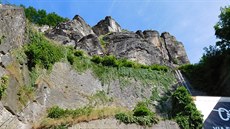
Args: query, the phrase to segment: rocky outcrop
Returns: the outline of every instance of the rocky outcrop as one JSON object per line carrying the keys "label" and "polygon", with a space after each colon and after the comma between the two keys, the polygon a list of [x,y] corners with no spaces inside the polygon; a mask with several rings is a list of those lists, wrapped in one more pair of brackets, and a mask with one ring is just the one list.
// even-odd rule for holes
{"label": "rocky outcrop", "polygon": [[102,35],[104,35],[111,32],[121,32],[122,30],[119,24],[110,16],[106,16],[104,20],[102,20],[96,24],[93,28],[93,30],[95,33],[96,34],[99,36]]}
{"label": "rocky outcrop", "polygon": [[98,41],[98,37],[94,34],[90,34],[86,36],[81,39],[77,42],[75,47],[78,49],[81,49],[86,51],[86,53],[87,51],[89,55],[102,55],[104,53],[101,45],[99,39]]}
{"label": "rocky outcrop", "polygon": [[180,64],[178,65],[184,64],[188,64],[189,62],[186,52],[182,43],[178,41],[177,41],[175,37],[170,35],[168,32],[163,32],[165,33],[162,33],[161,37],[163,38],[165,46],[166,46],[166,49],[168,53],[169,59],[169,61],[173,63],[174,64]]}
{"label": "rocky outcrop", "polygon": [[[85,51],[90,55],[103,55],[110,54],[114,55],[119,58],[126,58],[144,64],[148,65],[157,64],[165,65],[174,67],[175,66],[189,63],[189,61],[182,43],[176,40],[175,36],[172,36],[167,32],[161,34],[154,30],[137,31],[136,33],[130,32],[122,32],[120,25],[112,18],[109,15],[99,22],[93,27],[93,31],[85,22],[81,17],[77,15],[72,21],[65,22],[60,24],[47,33],[48,37],[60,42],[63,44],[72,45],[77,49],[81,49]],[[100,36],[100,41],[98,37],[98,36]]]}
{"label": "rocky outcrop", "polygon": [[24,41],[25,25],[25,18],[24,11],[22,8],[3,5],[1,6],[0,7],[0,46],[0,52],[5,54],[6,53],[10,51],[11,49],[16,48],[19,46],[23,45]]}
{"label": "rocky outcrop", "polygon": [[90,26],[85,22],[83,18],[82,18],[78,15],[76,15],[72,20],[65,22],[59,24],[51,30],[46,33],[46,36],[59,42],[62,44],[73,45],[81,39],[81,38],[90,34],[94,34],[94,33]]}
{"label": "rocky outcrop", "polygon": [[106,42],[108,42],[107,48],[106,48],[108,53],[106,54],[110,54],[114,55],[119,58],[127,58],[131,60],[136,61],[140,63],[149,65],[154,64],[169,65],[167,66],[179,65],[189,63],[189,61],[184,49],[183,45],[179,42],[172,36],[168,33],[163,33],[161,37],[157,31],[147,30],[143,32],[142,31],[138,31],[135,33],[131,32],[127,32],[113,33],[107,35],[102,39]]}
{"label": "rocky outcrop", "polygon": [[107,46],[108,53],[106,54],[110,54],[114,55],[119,58],[127,58],[131,60],[139,62],[139,63],[151,65],[152,64],[163,64],[166,62],[165,61],[161,55],[161,53],[154,44],[152,44],[135,33],[130,32],[126,32],[124,33],[112,33],[108,35],[103,38],[103,39],[110,44]]}
{"label": "rocky outcrop", "polygon": [[19,47],[23,45],[24,41],[25,25],[26,27],[24,11],[22,8],[11,6],[5,5],[1,5],[0,8],[0,50],[0,67],[7,67],[5,66],[12,62],[12,59],[9,53],[11,50]]}
{"label": "rocky outcrop", "polygon": [[7,110],[2,104],[0,101],[0,128],[3,129],[27,129],[31,128],[31,126],[23,123],[24,122],[19,121],[17,117],[18,116],[12,115],[12,113]]}
{"label": "rocky outcrop", "polygon": [[101,129],[110,128],[127,129],[180,129],[180,128],[176,122],[168,120],[162,121],[161,120],[158,124],[151,126],[153,127],[144,127],[134,124],[125,124],[120,122],[115,119],[111,118],[107,118],[107,119],[96,120],[88,122],[85,122],[74,125],[73,126],[68,128],[69,129],[87,128],[96,128]]}

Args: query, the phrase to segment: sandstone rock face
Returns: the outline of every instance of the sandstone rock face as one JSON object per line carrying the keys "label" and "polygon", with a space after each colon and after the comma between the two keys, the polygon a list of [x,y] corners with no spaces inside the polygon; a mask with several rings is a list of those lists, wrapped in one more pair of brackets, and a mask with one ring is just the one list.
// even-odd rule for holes
{"label": "sandstone rock face", "polygon": [[0,101],[0,128],[3,129],[27,129],[31,128],[31,126],[23,123],[22,122],[18,120],[17,116],[13,115],[7,110],[6,109],[2,104]]}
{"label": "sandstone rock face", "polygon": [[163,121],[161,121],[157,124],[152,126],[153,127],[144,127],[134,124],[127,124],[121,123],[115,119],[111,118],[106,118],[108,119],[96,120],[88,122],[85,122],[74,125],[73,126],[68,128],[68,129],[72,129],[87,128],[94,128],[103,129],[108,128],[125,129],[180,129],[180,128],[176,122],[167,120]]}
{"label": "sandstone rock face", "polygon": [[[93,31],[85,22],[81,17],[77,15],[72,21],[65,22],[60,24],[47,33],[48,37],[60,42],[65,45],[69,45],[73,46],[77,49],[81,49],[85,51],[90,55],[106,55],[110,54],[114,55],[118,58],[126,58],[144,64],[148,65],[157,64],[165,65],[174,67],[183,64],[189,63],[189,61],[182,43],[176,40],[175,36],[172,36],[167,32],[161,34],[154,30],[137,31],[136,33],[130,32],[122,32],[120,25],[112,18],[109,16],[105,17],[105,19],[98,22],[98,24],[93,27]],[[101,39],[107,44],[103,44],[103,49],[102,46]]]}
{"label": "sandstone rock face", "polygon": [[179,65],[189,63],[189,61],[186,54],[183,46],[182,43],[178,42],[175,38],[168,33],[163,33],[161,37],[157,31],[147,30],[143,32],[141,31],[137,31],[136,33],[128,32],[113,33],[106,35],[103,39],[104,41],[108,43],[106,47],[108,53],[106,54],[110,54],[114,55],[119,58],[127,58],[131,60],[136,61],[140,63],[149,65],[154,64],[169,65],[167,66],[175,65]]}
{"label": "sandstone rock face", "polygon": [[25,19],[24,11],[22,8],[5,5],[1,5],[0,8],[0,50],[0,63],[1,67],[7,67],[5,66],[12,62],[12,59],[9,53],[11,50],[19,47],[23,45],[24,41],[25,27],[26,26]]}
{"label": "sandstone rock face", "polygon": [[134,33],[130,32],[127,32],[123,33],[113,33],[108,35],[103,38],[105,41],[109,43],[107,46],[108,53],[106,54],[110,54],[114,55],[119,58],[127,58],[131,60],[136,61],[143,64],[149,64],[147,65],[154,64],[164,64],[164,60],[162,57],[160,52],[154,44],[152,44],[146,40],[141,38],[140,36]]}
{"label": "sandstone rock face", "polygon": [[50,31],[46,33],[47,37],[48,37],[57,41],[61,43],[62,44],[69,44],[69,43],[73,45],[73,42],[76,42],[81,39],[81,38],[90,34],[94,34],[94,33],[89,25],[85,22],[83,18],[82,18],[78,15],[76,15],[72,20],[65,22],[61,23],[55,27]]}
{"label": "sandstone rock face", "polygon": [[76,43],[76,48],[79,49],[86,50],[84,51],[88,52],[89,55],[102,55],[104,53],[99,40],[98,41],[98,37],[94,34],[90,34],[86,36],[85,36]]}
{"label": "sandstone rock face", "polygon": [[22,8],[3,5],[0,8],[0,47],[0,52],[5,53],[9,52],[11,49],[16,48],[19,46],[23,45],[24,40],[25,26],[25,18],[24,11]]}
{"label": "sandstone rock face", "polygon": [[122,30],[120,26],[111,16],[107,16],[107,17],[104,18],[106,19],[99,21],[101,22],[96,23],[98,24],[94,26],[93,29],[93,30],[98,36],[108,34],[106,33],[115,32],[121,32]]}
{"label": "sandstone rock face", "polygon": [[177,41],[175,37],[170,35],[168,32],[164,32],[166,33],[162,33],[161,37],[163,38],[167,51],[168,51],[169,61],[175,64],[184,64],[189,63],[189,61],[184,48],[183,44],[181,42]]}

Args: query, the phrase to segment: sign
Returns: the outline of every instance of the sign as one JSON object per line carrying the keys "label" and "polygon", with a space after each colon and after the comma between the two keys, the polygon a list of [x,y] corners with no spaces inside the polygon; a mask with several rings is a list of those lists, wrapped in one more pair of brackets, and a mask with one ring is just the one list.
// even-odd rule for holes
{"label": "sign", "polygon": [[198,110],[203,114],[204,124],[204,129],[230,129],[230,97],[220,97],[202,96],[195,96],[194,98],[193,96],[194,102]]}
{"label": "sign", "polygon": [[207,118],[204,122],[204,129],[230,129],[230,102],[218,102],[211,112]]}

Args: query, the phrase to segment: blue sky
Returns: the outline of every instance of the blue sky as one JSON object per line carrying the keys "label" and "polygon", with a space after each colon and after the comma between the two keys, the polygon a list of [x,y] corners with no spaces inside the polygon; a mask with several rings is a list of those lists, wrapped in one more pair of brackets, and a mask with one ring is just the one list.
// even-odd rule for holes
{"label": "blue sky", "polygon": [[28,7],[28,6],[32,6],[38,9],[44,9],[48,12],[55,12],[63,17],[67,17],[71,19],[77,14],[84,18],[87,23],[92,26],[102,19],[106,16],[111,16],[120,24],[123,29],[127,29],[133,31],[150,29],[159,31],[161,33],[166,31],[175,36],[179,41],[183,42],[187,53],[191,63],[197,63],[202,55],[204,47],[208,47],[210,45],[214,45],[216,40],[213,27],[218,20],[218,16],[220,13],[220,8],[225,6],[230,5],[230,0],[2,0],[3,2],[7,1],[12,4],[17,4],[15,5],[23,4]]}

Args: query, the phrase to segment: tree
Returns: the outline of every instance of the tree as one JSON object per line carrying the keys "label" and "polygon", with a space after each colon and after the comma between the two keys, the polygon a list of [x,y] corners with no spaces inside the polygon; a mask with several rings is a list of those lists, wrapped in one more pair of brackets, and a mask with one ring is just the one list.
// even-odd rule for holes
{"label": "tree", "polygon": [[58,23],[63,22],[69,20],[66,18],[64,18],[53,12],[51,13],[47,13],[46,10],[40,9],[42,10],[37,10],[33,7],[29,6],[27,9],[24,5],[19,5],[24,8],[25,13],[26,17],[29,21],[33,23],[41,26],[42,25],[56,26]]}
{"label": "tree", "polygon": [[217,47],[218,46],[223,50],[230,48],[230,6],[225,6],[227,7],[221,8],[221,14],[219,16],[219,22],[214,26],[215,30],[215,33],[216,37],[220,39],[221,40],[216,43]]}

